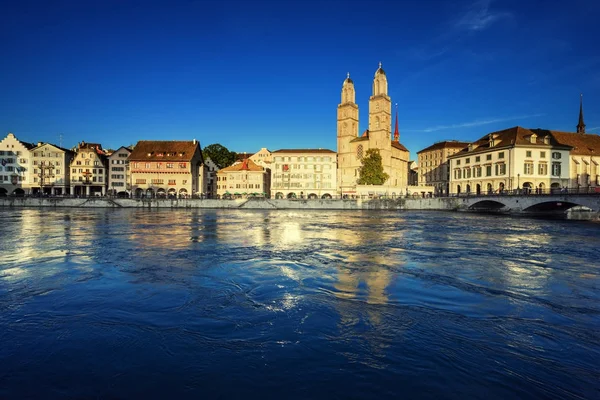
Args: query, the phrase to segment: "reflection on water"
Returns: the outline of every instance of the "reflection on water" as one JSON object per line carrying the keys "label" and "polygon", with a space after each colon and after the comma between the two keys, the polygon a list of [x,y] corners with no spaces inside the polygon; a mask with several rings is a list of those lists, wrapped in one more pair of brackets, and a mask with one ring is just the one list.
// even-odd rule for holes
{"label": "reflection on water", "polygon": [[443,213],[202,210],[68,210],[2,209],[0,256],[0,398],[42,397],[47,398],[207,397],[366,398],[394,397],[429,398],[489,398],[528,397],[591,398],[598,395],[600,305],[598,262],[600,232],[595,224],[569,221],[545,221]]}

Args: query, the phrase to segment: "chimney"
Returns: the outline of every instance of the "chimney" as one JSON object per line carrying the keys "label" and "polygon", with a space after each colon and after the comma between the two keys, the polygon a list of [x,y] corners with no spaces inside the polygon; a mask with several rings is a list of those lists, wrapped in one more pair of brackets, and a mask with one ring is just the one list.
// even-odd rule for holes
{"label": "chimney", "polygon": [[193,142],[194,146],[196,144],[196,140],[194,137]]}

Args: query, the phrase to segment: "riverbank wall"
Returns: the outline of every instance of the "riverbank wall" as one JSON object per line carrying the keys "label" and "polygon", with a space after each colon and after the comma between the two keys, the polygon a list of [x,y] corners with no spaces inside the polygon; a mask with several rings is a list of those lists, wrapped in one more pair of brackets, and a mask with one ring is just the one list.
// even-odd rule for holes
{"label": "riverbank wall", "polygon": [[254,198],[229,200],[199,199],[126,199],[99,197],[75,198],[49,197],[45,198],[25,197],[9,197],[0,199],[0,207],[54,207],[77,208],[106,208],[189,209],[305,209],[342,210],[376,209],[387,210],[452,210],[458,208],[458,202],[453,198],[385,199],[372,199],[368,200],[356,199],[345,199],[341,200],[327,199],[276,199]]}
{"label": "riverbank wall", "polygon": [[[257,198],[226,200],[204,199],[126,199],[99,197],[77,198],[50,197],[46,198],[26,197],[8,197],[0,199],[0,207],[65,208],[113,208],[160,209],[258,209],[301,210],[400,210],[404,211],[417,210],[448,211],[469,211],[461,198],[452,197],[444,198],[407,198],[385,199],[294,199],[273,199]],[[600,220],[600,211],[583,211],[579,210],[565,213],[566,218],[581,220]],[[530,215],[519,208],[509,210],[497,210],[493,213],[511,215]]]}

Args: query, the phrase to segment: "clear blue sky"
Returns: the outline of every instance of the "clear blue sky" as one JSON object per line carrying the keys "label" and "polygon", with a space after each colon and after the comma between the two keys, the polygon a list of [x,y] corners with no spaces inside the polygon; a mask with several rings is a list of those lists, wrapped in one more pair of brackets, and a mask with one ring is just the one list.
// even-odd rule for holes
{"label": "clear blue sky", "polygon": [[585,120],[589,131],[600,132],[600,64],[598,20],[600,1],[594,0],[399,1],[317,0],[291,1],[211,1],[93,0],[49,1],[5,0],[0,3],[0,136],[12,131],[24,141],[48,141],[70,147],[83,140],[114,148],[144,139],[200,140],[203,146],[218,142],[237,152],[261,149],[320,147],[336,150],[336,111],[345,74],[349,71],[356,85],[361,131],[367,128],[368,103],[373,75],[380,60],[387,74],[392,102],[398,103],[401,140],[415,158],[417,151],[437,141],[449,139],[474,140],[486,133],[516,125],[573,131],[577,122],[580,92],[584,93]]}

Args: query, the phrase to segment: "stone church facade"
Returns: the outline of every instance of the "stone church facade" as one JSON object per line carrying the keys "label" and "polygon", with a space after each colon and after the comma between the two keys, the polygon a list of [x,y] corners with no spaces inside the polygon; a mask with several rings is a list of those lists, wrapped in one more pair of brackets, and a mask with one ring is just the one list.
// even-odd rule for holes
{"label": "stone church facade", "polygon": [[356,95],[353,81],[348,76],[343,83],[341,95],[341,102],[338,106],[337,119],[338,186],[340,196],[348,196],[357,194],[357,182],[363,158],[369,149],[378,149],[382,159],[383,169],[390,176],[384,185],[373,187],[379,192],[400,194],[406,190],[408,183],[408,170],[409,152],[399,141],[397,114],[394,136],[391,135],[391,99],[388,94],[388,84],[386,74],[380,64],[374,76],[372,94],[369,100],[369,113],[368,128],[363,134],[359,136],[359,108],[355,101]]}

